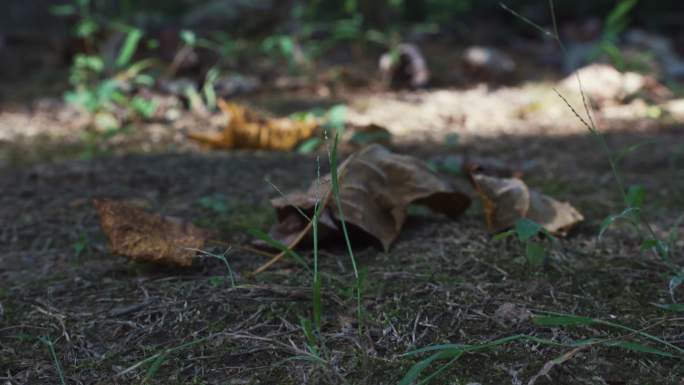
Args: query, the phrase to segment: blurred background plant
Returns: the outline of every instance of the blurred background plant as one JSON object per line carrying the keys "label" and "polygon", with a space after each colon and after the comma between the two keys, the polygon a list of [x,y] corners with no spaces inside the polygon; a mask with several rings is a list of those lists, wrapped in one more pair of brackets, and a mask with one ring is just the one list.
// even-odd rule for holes
{"label": "blurred background plant", "polygon": [[[76,23],[72,34],[83,42],[83,51],[75,54],[70,67],[69,82],[72,88],[64,94],[65,100],[86,110],[92,117],[92,127],[96,136],[110,137],[126,129],[126,126],[137,119],[150,119],[158,108],[155,102],[145,97],[139,91],[154,84],[155,80],[148,72],[156,61],[152,59],[134,60],[145,34],[143,30],[118,19],[109,20],[97,12],[97,8],[92,0],[74,0],[72,3],[54,6],[51,11],[56,15],[76,18]],[[132,2],[126,1],[122,3],[123,15],[131,13]],[[147,45],[152,47],[157,43],[153,40],[148,40]]]}
{"label": "blurred background plant", "polygon": [[[168,114],[157,96],[172,94],[192,113],[206,115],[216,112],[216,99],[274,89],[289,90],[311,86],[313,95],[331,95],[338,83],[366,86],[377,76],[378,58],[388,52],[394,65],[399,62],[401,44],[410,43],[425,49],[436,42],[455,51],[484,42],[505,46],[512,44],[510,36],[488,26],[498,23],[517,38],[541,39],[500,9],[499,1],[449,0],[285,0],[200,0],[164,1],[64,0],[56,2],[37,0],[31,8],[18,0],[8,0],[9,13],[0,16],[0,36],[9,47],[19,35],[23,42],[33,39],[51,47],[51,51],[32,48],[30,52],[53,52],[56,58],[44,65],[46,72],[55,73],[61,59],[67,65],[69,74],[65,100],[85,111],[91,118],[92,138],[107,139],[125,132],[132,132],[137,124],[180,115]],[[654,67],[661,67],[666,79],[684,74],[684,64],[675,57],[673,48],[657,37],[635,33],[634,25],[671,35],[678,30],[678,21],[661,16],[662,3],[655,5],[650,2],[598,0],[591,2],[556,1],[555,10],[558,20],[564,40],[575,57],[561,66],[567,73],[594,59],[611,62],[618,70],[650,71]],[[511,0],[504,2],[535,23],[548,24],[547,2]],[[28,60],[29,54],[3,61],[7,70],[2,72],[11,81],[26,78],[26,72],[40,73],[40,66],[20,63]],[[31,16],[46,28],[39,35],[14,20]],[[631,38],[645,49],[625,51],[623,43]],[[454,72],[442,63],[427,63],[433,68],[445,72]],[[682,9],[680,2],[666,1],[674,9]],[[425,51],[425,58],[429,62],[436,53]],[[608,15],[600,20],[595,15]]]}

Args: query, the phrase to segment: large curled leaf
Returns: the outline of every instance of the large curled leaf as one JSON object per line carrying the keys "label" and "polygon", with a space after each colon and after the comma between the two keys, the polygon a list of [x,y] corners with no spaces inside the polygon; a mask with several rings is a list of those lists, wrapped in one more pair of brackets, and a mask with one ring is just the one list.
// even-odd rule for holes
{"label": "large curled leaf", "polygon": [[229,119],[229,122],[222,131],[214,133],[192,132],[187,133],[188,138],[213,149],[234,149],[238,148],[249,149],[282,150],[290,150],[295,148],[298,144],[311,137],[317,132],[318,122],[312,119],[302,120],[297,120],[286,118],[268,118],[260,115],[240,105],[219,99],[217,105]]}
{"label": "large curled leaf", "polygon": [[515,178],[501,178],[479,174],[473,174],[472,180],[483,203],[487,225],[492,232],[498,232],[514,227],[519,219],[526,218],[538,224],[550,233],[562,235],[579,222],[583,220],[583,215],[568,203],[558,201],[550,197],[530,189],[522,180]]}
{"label": "large curled leaf", "polygon": [[[453,187],[430,170],[425,163],[412,157],[392,153],[384,147],[376,144],[365,148],[352,155],[338,168],[339,176],[339,200],[345,221],[377,239],[387,250],[398,235],[406,219],[408,206],[412,204],[424,205],[436,212],[455,217],[461,214],[470,204],[470,198]],[[330,175],[325,175],[319,183],[315,180],[307,192],[297,192],[273,199],[272,204],[276,209],[279,221],[271,230],[271,235],[287,245],[289,240],[294,239],[306,225],[307,221],[295,208],[298,208],[308,214],[312,213],[316,199],[323,199],[331,189]],[[321,213],[319,229],[338,231],[339,212],[335,200]]]}
{"label": "large curled leaf", "polygon": [[129,203],[106,199],[95,199],[93,202],[99,216],[101,226],[108,239],[112,253],[122,255],[134,260],[155,262],[161,264],[177,266],[190,266],[196,250],[202,248],[209,234],[208,232],[192,225],[170,217],[163,217],[157,214],[149,213]]}

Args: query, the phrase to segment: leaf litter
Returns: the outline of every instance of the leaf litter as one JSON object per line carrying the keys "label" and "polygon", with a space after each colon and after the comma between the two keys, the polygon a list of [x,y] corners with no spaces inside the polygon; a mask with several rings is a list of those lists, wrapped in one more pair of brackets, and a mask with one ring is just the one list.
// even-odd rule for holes
{"label": "leaf litter", "polygon": [[317,132],[319,124],[315,119],[270,118],[262,115],[242,105],[219,99],[216,104],[229,120],[227,125],[219,132],[210,133],[191,131],[186,134],[187,138],[211,149],[256,149],[285,151],[295,149],[297,145],[314,136]]}
{"label": "leaf litter", "polygon": [[[311,240],[311,219],[317,206],[321,210],[318,220],[318,239],[322,240],[339,236],[342,232],[340,211],[352,228],[378,241],[386,251],[398,237],[407,218],[409,205],[422,205],[434,212],[453,218],[459,217],[471,205],[471,198],[441,176],[431,170],[427,163],[413,157],[394,153],[379,144],[373,144],[352,154],[338,167],[339,183],[339,201],[332,199],[332,183],[330,173],[313,182],[307,191],[295,191],[272,199],[271,204],[276,211],[277,221],[271,228],[267,237],[290,250],[306,240]],[[112,252],[136,260],[176,266],[190,266],[197,250],[203,247],[211,232],[174,218],[149,213],[131,203],[106,199],[95,199],[94,203],[99,215],[102,229],[108,238]],[[518,177],[501,177],[497,175],[523,175],[518,172],[482,166],[479,162],[465,162],[463,169],[484,205],[485,221],[490,231],[498,232],[514,227],[518,220],[526,218],[536,223],[551,234],[564,235],[585,218],[569,203],[559,201],[531,189]],[[255,271],[260,272],[280,258],[275,258]],[[261,246],[274,244],[263,240],[254,242]]]}
{"label": "leaf litter", "polygon": [[[387,251],[397,237],[406,219],[409,205],[416,204],[425,206],[436,212],[452,217],[459,217],[469,206],[471,201],[468,195],[456,189],[442,178],[431,171],[425,163],[413,157],[393,153],[381,145],[375,144],[354,153],[338,168],[339,178],[339,196],[345,221],[377,239]],[[308,219],[303,217],[300,211],[308,216],[312,213],[317,202],[332,189],[330,173],[318,181],[314,181],[307,192],[295,192],[275,198],[271,202],[277,213],[278,221],[269,232],[272,237],[286,244],[297,238],[306,227]],[[340,231],[339,222],[339,209],[335,202],[331,202],[321,215],[320,225],[328,233]]]}
{"label": "leaf litter", "polygon": [[520,178],[503,178],[476,173],[471,175],[471,179],[482,202],[485,214],[485,220],[490,231],[499,232],[513,227],[519,219],[526,218],[535,222],[551,233],[557,235],[564,235],[576,225],[584,219],[583,215],[569,203],[560,201],[529,188]]}
{"label": "leaf litter", "polygon": [[191,265],[197,250],[202,248],[210,235],[210,232],[173,217],[165,217],[158,214],[150,213],[130,203],[109,199],[94,199],[93,203],[99,216],[101,228],[107,237],[112,253],[125,256],[132,260],[152,262],[164,265],[186,267]]}

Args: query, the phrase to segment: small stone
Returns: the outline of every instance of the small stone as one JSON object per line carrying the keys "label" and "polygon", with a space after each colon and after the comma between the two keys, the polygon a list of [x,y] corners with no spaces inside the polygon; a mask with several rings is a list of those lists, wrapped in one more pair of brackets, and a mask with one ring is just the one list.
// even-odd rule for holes
{"label": "small stone", "polygon": [[238,74],[234,74],[219,78],[216,82],[215,86],[218,94],[219,94],[225,97],[254,92],[261,86],[261,82],[257,77]]}
{"label": "small stone", "polygon": [[387,84],[393,88],[409,87],[414,88],[418,88],[427,85],[430,75],[426,62],[418,47],[412,44],[399,44],[395,49],[382,55],[379,61],[379,66],[382,77],[383,83]]}
{"label": "small stone", "polygon": [[[621,102],[630,96],[635,94],[644,88],[646,84],[646,78],[638,73],[630,72],[620,72],[612,66],[607,64],[593,64],[579,69],[561,81],[561,86],[568,90],[575,92],[582,92],[590,99],[599,105],[614,104]],[[581,82],[581,89],[578,80],[578,76]]]}
{"label": "small stone", "polygon": [[517,305],[512,303],[504,303],[495,311],[494,318],[503,324],[514,325],[524,322],[532,318],[532,313],[526,308]]}
{"label": "small stone", "polygon": [[474,46],[467,48],[463,55],[464,63],[466,70],[482,78],[496,78],[512,74],[516,69],[516,65],[513,59],[506,53],[494,47]]}

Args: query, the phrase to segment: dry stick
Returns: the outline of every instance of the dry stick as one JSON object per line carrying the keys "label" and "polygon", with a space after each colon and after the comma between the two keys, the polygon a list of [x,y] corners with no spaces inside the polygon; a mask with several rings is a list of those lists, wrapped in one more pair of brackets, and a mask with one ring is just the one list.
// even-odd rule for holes
{"label": "dry stick", "polygon": [[[287,251],[291,250],[299,244],[310,230],[313,225],[313,220],[311,220],[299,234],[295,240],[294,240],[288,245],[287,250],[282,251],[248,275],[252,277],[262,272],[281,259],[287,254]],[[324,210],[329,202],[330,202],[333,195],[332,182],[318,210]],[[338,178],[343,177],[347,166],[353,156],[351,156],[340,165],[339,170]]]}
{"label": "dry stick", "polygon": [[541,368],[539,372],[530,379],[527,385],[534,385],[539,377],[548,376],[548,374],[555,366],[560,365],[569,360],[573,358],[576,354],[589,347],[594,345],[592,344],[588,344],[576,348],[569,351],[565,353],[561,356],[549,361]]}
{"label": "dry stick", "polygon": [[[250,274],[250,276],[254,276],[262,272],[272,265],[280,260],[284,256],[287,254],[287,251],[291,250],[299,244],[310,230],[313,224],[313,221],[310,221],[306,226],[299,234],[296,239],[291,242],[287,247],[287,250],[282,251],[263,264]],[[324,210],[332,195],[332,187],[327,193],[321,207],[319,209]]]}

